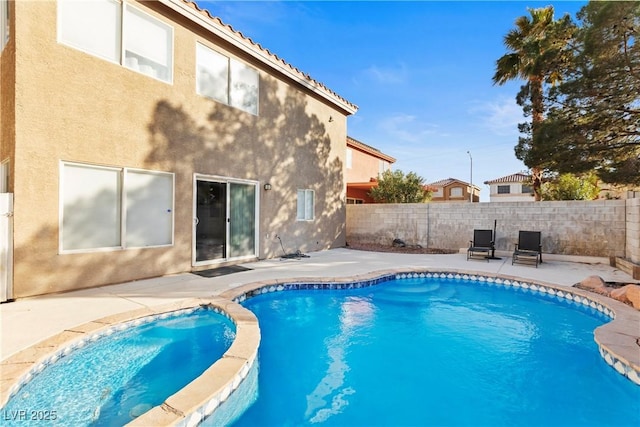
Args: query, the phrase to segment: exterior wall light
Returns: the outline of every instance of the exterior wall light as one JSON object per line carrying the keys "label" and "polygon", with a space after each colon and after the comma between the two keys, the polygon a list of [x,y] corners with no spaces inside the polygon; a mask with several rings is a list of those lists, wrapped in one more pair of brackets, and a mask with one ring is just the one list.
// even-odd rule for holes
{"label": "exterior wall light", "polygon": [[264,190],[268,191],[272,189],[272,187],[270,183],[265,183],[263,189],[264,187]]}

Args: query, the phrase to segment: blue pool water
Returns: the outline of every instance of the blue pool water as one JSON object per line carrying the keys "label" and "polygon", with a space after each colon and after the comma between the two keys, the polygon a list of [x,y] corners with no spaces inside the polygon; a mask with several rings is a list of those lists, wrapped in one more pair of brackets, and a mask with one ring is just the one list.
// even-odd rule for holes
{"label": "blue pool water", "polygon": [[99,339],[73,352],[46,368],[16,394],[1,411],[3,425],[25,425],[26,420],[38,425],[38,420],[30,417],[48,417],[45,425],[81,426],[86,425],[123,425],[152,407],[161,404],[165,399],[185,386],[221,357],[231,344],[235,335],[235,327],[229,319],[209,309],[201,308],[191,313],[174,316],[130,328]]}
{"label": "blue pool water", "polygon": [[524,290],[453,279],[403,279],[357,290],[280,292],[265,294],[247,300],[244,305],[257,314],[263,338],[259,352],[260,366],[257,401],[236,421],[235,426],[294,426],[320,424],[333,426],[640,426],[640,388],[616,372],[602,360],[593,337],[593,329],[610,320],[595,310],[547,295]]}

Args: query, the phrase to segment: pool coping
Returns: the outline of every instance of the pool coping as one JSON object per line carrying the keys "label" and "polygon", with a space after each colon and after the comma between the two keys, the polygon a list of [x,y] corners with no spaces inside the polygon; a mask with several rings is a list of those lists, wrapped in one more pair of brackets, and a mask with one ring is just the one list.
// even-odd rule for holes
{"label": "pool coping", "polygon": [[245,299],[265,293],[303,289],[350,289],[370,286],[394,279],[422,277],[460,278],[498,286],[509,286],[552,295],[592,307],[613,319],[594,330],[594,339],[604,360],[620,374],[640,386],[640,313],[628,305],[604,296],[579,289],[520,277],[459,269],[425,268],[405,268],[380,270],[354,276],[335,278],[301,277],[250,282],[225,291],[212,298],[191,298],[172,303],[138,309],[108,316],[67,329],[13,355],[0,363],[0,408],[4,407],[9,398],[35,373],[57,360],[63,352],[74,348],[91,336],[136,320],[200,306],[210,306],[231,319],[236,326],[236,339],[222,357],[184,388],[165,400],[163,404],[153,408],[128,424],[132,426],[161,425],[186,426],[198,425],[204,418],[212,414],[242,382],[255,362],[261,337],[257,318],[252,312],[240,305]]}

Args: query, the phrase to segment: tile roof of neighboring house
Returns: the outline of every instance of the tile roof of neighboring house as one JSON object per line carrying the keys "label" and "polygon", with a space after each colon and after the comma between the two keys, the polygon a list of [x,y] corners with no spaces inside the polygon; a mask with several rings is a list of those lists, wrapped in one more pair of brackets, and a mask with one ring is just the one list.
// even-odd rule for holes
{"label": "tile roof of neighboring house", "polygon": [[468,186],[469,184],[470,183],[464,181],[453,178],[449,178],[445,179],[434,182],[427,184],[428,186],[439,187],[443,187],[451,184],[456,182]]}
{"label": "tile roof of neighboring house", "polygon": [[[458,183],[463,185],[466,186],[470,186],[470,184],[469,183],[458,179],[452,178],[448,178],[446,179],[441,180],[427,184],[426,185],[426,186],[434,188],[441,187],[445,187],[454,183]],[[473,188],[480,190],[481,189],[477,185],[473,184]]]}
{"label": "tile roof of neighboring house", "polygon": [[192,1],[188,0],[158,0],[163,4],[180,13],[207,29],[217,36],[274,69],[292,79],[307,89],[315,93],[341,109],[348,115],[356,112],[358,107],[313,78],[287,62],[236,30],[231,26],[222,22],[220,18],[214,16],[207,10],[202,8]]}
{"label": "tile roof of neighboring house", "polygon": [[347,136],[347,146],[352,146],[361,150],[376,157],[380,158],[389,162],[393,163],[397,160],[390,156],[383,153],[379,150],[373,147],[359,141],[351,137]]}
{"label": "tile roof of neighboring house", "polygon": [[530,179],[530,175],[521,172],[499,178],[483,182],[485,184],[508,183],[515,183],[528,181]]}

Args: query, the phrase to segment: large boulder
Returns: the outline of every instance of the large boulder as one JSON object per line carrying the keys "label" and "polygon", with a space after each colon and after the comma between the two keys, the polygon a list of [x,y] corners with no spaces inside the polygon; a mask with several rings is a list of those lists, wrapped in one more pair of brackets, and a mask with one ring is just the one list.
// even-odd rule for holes
{"label": "large boulder", "polygon": [[610,296],[615,299],[632,306],[636,309],[640,311],[640,285],[630,284],[617,289],[615,289],[610,292]]}
{"label": "large boulder", "polygon": [[606,283],[601,277],[593,275],[588,277],[584,279],[580,282],[575,285],[578,288],[594,292],[603,295],[609,295],[610,290],[606,287]]}

